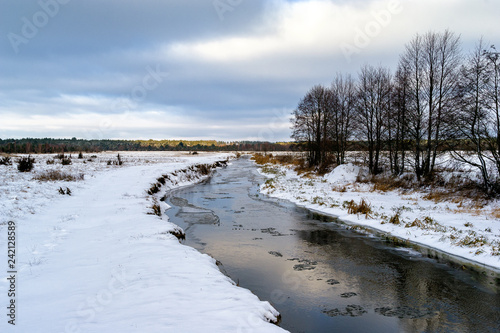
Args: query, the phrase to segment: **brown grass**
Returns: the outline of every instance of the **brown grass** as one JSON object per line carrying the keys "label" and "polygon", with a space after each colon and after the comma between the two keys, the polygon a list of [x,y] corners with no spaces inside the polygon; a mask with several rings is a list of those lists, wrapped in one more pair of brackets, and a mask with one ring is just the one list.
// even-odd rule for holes
{"label": "brown grass", "polygon": [[279,164],[293,167],[294,171],[299,175],[306,178],[312,178],[315,176],[320,174],[316,168],[308,166],[306,160],[302,157],[295,155],[288,154],[286,155],[278,155],[274,156],[273,154],[263,154],[255,153],[252,158],[258,165],[263,165],[270,164],[275,165]]}
{"label": "brown grass", "polygon": [[44,181],[70,181],[83,180],[84,178],[84,174],[80,174],[77,176],[58,170],[50,170],[38,175],[34,178],[35,180]]}
{"label": "brown grass", "polygon": [[400,217],[400,213],[399,211],[389,219],[389,223],[396,225],[400,225],[401,223]]}
{"label": "brown grass", "polygon": [[369,218],[372,212],[372,210],[370,204],[363,198],[361,200],[359,204],[357,204],[352,200],[348,202],[345,203],[344,207],[347,208],[349,214],[361,214],[365,215],[365,218]]}
{"label": "brown grass", "polygon": [[500,208],[495,208],[495,210],[494,208],[490,214],[493,218],[498,219],[500,219]]}
{"label": "brown grass", "polygon": [[161,217],[162,215],[161,207],[156,198],[153,198],[153,205],[151,206],[152,210],[153,211],[147,214],[151,215],[156,215]]}
{"label": "brown grass", "polygon": [[150,195],[153,195],[159,192],[161,187],[161,183],[156,183],[151,186],[151,188],[146,192]]}
{"label": "brown grass", "polygon": [[407,175],[400,177],[386,176],[378,175],[380,176],[375,176],[370,179],[360,179],[361,182],[372,182],[372,191],[386,192],[390,191],[399,190],[413,190],[417,186],[413,180],[413,175]]}

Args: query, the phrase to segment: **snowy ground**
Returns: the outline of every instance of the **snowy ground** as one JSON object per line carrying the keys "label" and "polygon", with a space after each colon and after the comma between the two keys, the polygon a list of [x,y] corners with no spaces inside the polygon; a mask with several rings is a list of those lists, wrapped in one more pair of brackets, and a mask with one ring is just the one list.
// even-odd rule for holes
{"label": "snowy ground", "polygon": [[[498,202],[492,202],[488,206],[472,210],[459,204],[444,202],[436,203],[422,198],[425,194],[415,191],[405,194],[395,191],[383,192],[373,191],[371,184],[356,183],[358,173],[367,171],[351,164],[338,166],[330,173],[320,177],[301,177],[289,167],[281,165],[267,165],[260,171],[269,178],[261,187],[261,192],[277,198],[288,200],[305,207],[339,217],[343,221],[375,229],[384,233],[440,250],[446,253],[465,258],[500,270],[500,221],[498,217]],[[371,206],[372,212],[368,215],[348,214],[348,203],[352,200],[358,205],[363,198]]]}
{"label": "snowy ground", "polygon": [[[261,301],[248,290],[238,287],[218,270],[214,259],[180,243],[170,232],[178,230],[167,218],[149,214],[154,200],[146,192],[160,175],[170,174],[170,180],[162,189],[189,184],[199,180],[195,174],[173,172],[198,163],[208,163],[227,158],[229,154],[211,154],[189,155],[185,153],[122,153],[124,165],[107,165],[108,160],[116,161],[116,153],[100,153],[95,158],[86,153],[84,159],[77,159],[74,153],[72,165],[62,166],[59,160],[49,166],[46,162],[55,156],[35,155],[35,169],[30,173],[17,172],[16,164],[9,166],[0,165],[0,246],[2,250],[0,290],[0,304],[3,309],[0,322],[0,332],[279,332],[284,330],[267,322],[276,320],[278,313],[268,302]],[[7,233],[9,220],[16,223],[17,264],[16,307],[16,326],[8,325],[7,308],[10,299],[7,295],[10,286],[7,280]],[[64,181],[41,181],[33,178],[52,170],[60,170],[84,180]],[[70,189],[71,195],[58,193],[60,188],[65,192]]]}

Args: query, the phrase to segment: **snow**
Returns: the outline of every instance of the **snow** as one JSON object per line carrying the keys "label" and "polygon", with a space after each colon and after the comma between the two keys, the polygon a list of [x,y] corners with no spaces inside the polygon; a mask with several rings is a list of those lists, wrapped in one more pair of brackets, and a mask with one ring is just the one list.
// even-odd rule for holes
{"label": "snow", "polygon": [[329,183],[346,184],[352,183],[356,182],[358,176],[360,172],[361,168],[352,164],[353,163],[347,163],[349,164],[344,164],[337,167],[329,173],[323,176]]}
{"label": "snow", "polygon": [[[494,270],[500,269],[500,222],[498,218],[499,201],[492,201],[487,206],[478,208],[468,208],[459,203],[443,202],[436,202],[423,199],[424,193],[416,191],[402,192],[398,191],[376,192],[370,184],[356,181],[359,175],[367,175],[367,169],[351,164],[337,166],[332,172],[322,176],[300,176],[289,167],[281,165],[268,165],[260,171],[269,178],[260,188],[261,192],[273,197],[290,201],[312,210],[335,216],[348,224],[366,227],[386,235],[398,237],[407,241],[429,247],[465,260],[474,262]],[[371,205],[372,211],[368,216],[348,213],[347,205],[352,200],[357,204],[364,200]],[[398,214],[400,220],[399,224],[390,223],[391,218]]]}
{"label": "snow", "polygon": [[[17,226],[17,315],[15,327],[7,323],[7,318],[4,313],[0,322],[0,332],[267,332],[284,332],[281,328],[268,322],[277,320],[278,313],[268,302],[260,300],[248,290],[236,286],[234,282],[220,272],[214,259],[180,243],[170,232],[179,231],[179,227],[169,222],[167,216],[150,215],[155,198],[145,193],[159,177],[168,174],[171,179],[155,197],[159,198],[167,189],[194,183],[200,180],[200,176],[192,172],[174,172],[196,164],[228,159],[229,154],[144,153],[121,153],[124,166],[107,165],[107,160],[115,160],[117,153],[100,153],[90,161],[87,153],[82,161],[73,157],[73,165],[63,166],[56,160],[56,164],[47,165],[46,161],[54,157],[49,155],[35,155],[36,163],[33,173],[19,173],[15,166],[0,166],[0,246],[5,254],[1,264],[0,299],[4,310],[7,305],[7,255],[6,246],[8,221],[15,221]],[[84,180],[68,181],[37,181],[33,177],[52,169],[61,170],[74,175],[84,174]],[[70,188],[72,196],[58,194],[59,187]]]}

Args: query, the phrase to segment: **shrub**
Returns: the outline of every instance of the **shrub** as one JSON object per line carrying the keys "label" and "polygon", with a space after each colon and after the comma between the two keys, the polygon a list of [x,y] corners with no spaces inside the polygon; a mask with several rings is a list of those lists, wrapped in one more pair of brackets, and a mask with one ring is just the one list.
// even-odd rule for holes
{"label": "shrub", "polygon": [[72,162],[71,158],[67,157],[65,157],[61,159],[61,164],[64,165],[71,165],[72,163]]}
{"label": "shrub", "polygon": [[0,165],[12,165],[12,161],[10,157],[9,156],[5,156],[0,159]]}
{"label": "shrub", "polygon": [[55,162],[54,159],[50,159],[46,161],[47,166],[48,165],[52,165],[56,163]]}
{"label": "shrub", "polygon": [[24,157],[18,160],[18,170],[21,172],[30,172],[34,167],[35,159],[28,156],[29,157]]}

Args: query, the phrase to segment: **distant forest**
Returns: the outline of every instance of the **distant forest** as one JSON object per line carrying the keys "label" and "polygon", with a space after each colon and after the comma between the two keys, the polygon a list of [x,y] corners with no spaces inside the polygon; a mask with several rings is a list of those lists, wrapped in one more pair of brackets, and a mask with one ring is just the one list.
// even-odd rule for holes
{"label": "distant forest", "polygon": [[23,139],[0,139],[0,152],[7,153],[22,153],[26,154],[35,153],[88,152],[113,151],[259,151],[263,152],[270,151],[295,151],[300,150],[300,144],[287,142],[276,143],[252,141],[243,141],[227,142],[211,140],[188,141],[182,140],[87,140],[74,138],[70,139],[34,138],[25,138]]}

